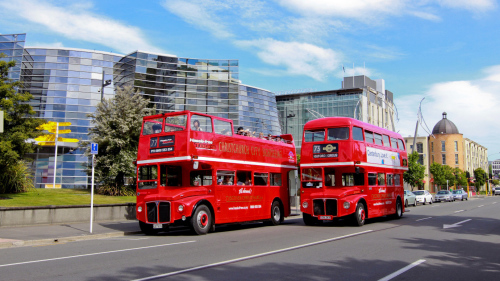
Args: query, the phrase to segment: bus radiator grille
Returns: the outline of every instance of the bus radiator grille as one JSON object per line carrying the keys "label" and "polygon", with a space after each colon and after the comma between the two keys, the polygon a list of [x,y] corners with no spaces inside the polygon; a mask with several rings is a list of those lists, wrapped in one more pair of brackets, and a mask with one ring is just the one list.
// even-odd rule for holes
{"label": "bus radiator grille", "polygon": [[170,202],[159,202],[159,222],[162,223],[169,223],[170,221]]}
{"label": "bus radiator grille", "polygon": [[325,215],[325,211],[323,199],[315,199],[317,200],[313,200],[313,207],[314,215],[317,216],[321,215]]}
{"label": "bus radiator grille", "polygon": [[147,208],[147,221],[151,223],[157,223],[157,206],[156,202],[150,202],[146,204]]}
{"label": "bus radiator grille", "polygon": [[327,199],[325,204],[326,206],[326,215],[338,216],[337,215],[337,200],[335,199]]}

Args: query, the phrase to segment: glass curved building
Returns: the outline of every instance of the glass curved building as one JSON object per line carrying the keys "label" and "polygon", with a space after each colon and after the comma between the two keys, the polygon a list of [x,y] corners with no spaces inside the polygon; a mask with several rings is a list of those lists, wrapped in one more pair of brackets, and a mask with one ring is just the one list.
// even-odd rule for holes
{"label": "glass curved building", "polygon": [[[38,48],[24,47],[25,34],[10,35],[0,35],[0,53],[5,53],[8,57],[4,60],[14,60],[18,63],[8,76],[23,81],[25,91],[29,91],[34,97],[31,103],[39,118],[59,122],[71,122],[70,133],[62,136],[68,138],[76,138],[82,141],[89,140],[88,132],[92,125],[87,115],[95,111],[95,107],[101,100],[101,88],[104,80],[110,80],[111,84],[104,88],[103,98],[113,98],[115,87],[132,86],[154,105],[158,113],[187,110],[205,113],[234,120],[235,128],[241,126],[252,131],[276,134],[281,134],[279,123],[275,97],[272,92],[241,84],[238,74],[239,65],[238,60],[219,60],[180,58],[173,55],[152,53],[137,51],[124,55],[89,50],[66,48]],[[56,185],[65,188],[85,188],[91,183],[85,169],[89,160],[74,143],[63,143],[59,145],[57,156]],[[28,156],[33,160],[33,168],[36,187],[52,186],[54,176],[54,147],[39,147],[37,153]]]}

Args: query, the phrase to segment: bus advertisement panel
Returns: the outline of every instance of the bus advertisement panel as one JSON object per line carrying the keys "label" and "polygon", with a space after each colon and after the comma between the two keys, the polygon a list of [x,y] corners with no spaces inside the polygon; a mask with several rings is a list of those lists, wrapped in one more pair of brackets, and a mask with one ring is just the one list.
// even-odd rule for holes
{"label": "bus advertisement panel", "polygon": [[136,212],[142,232],[151,234],[166,230],[172,225],[188,225],[198,234],[204,234],[213,229],[218,224],[252,221],[269,221],[273,224],[280,224],[286,216],[290,215],[289,188],[290,177],[294,175],[297,168],[294,142],[291,135],[271,136],[267,138],[259,138],[235,134],[231,120],[194,112],[185,111],[144,117],[139,143],[137,162],[137,199]]}
{"label": "bus advertisement panel", "polygon": [[301,185],[301,210],[303,214],[303,219],[306,225],[312,225],[320,221],[329,220],[342,217],[351,217],[356,225],[363,225],[366,219],[380,216],[391,215],[397,218],[402,217],[404,210],[403,172],[407,170],[407,155],[402,137],[398,134],[388,130],[350,118],[338,117],[330,117],[313,120],[305,124],[301,153],[300,173]]}

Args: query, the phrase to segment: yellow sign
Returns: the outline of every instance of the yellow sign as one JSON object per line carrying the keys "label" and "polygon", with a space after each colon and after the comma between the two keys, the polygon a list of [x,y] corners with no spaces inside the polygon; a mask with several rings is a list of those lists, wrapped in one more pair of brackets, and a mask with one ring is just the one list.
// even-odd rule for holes
{"label": "yellow sign", "polygon": [[61,187],[61,185],[60,184],[56,184],[55,187],[52,187],[55,185],[51,184],[45,184],[45,186],[46,190],[47,188],[55,188],[60,189]]}
{"label": "yellow sign", "polygon": [[[71,130],[68,129],[64,130],[58,130],[57,122],[48,122],[48,123],[38,126],[37,129],[42,130],[46,130],[51,133],[53,133],[54,134],[43,135],[40,136],[34,139],[38,142],[38,145],[45,146],[51,146],[55,145],[56,141],[56,136],[55,134],[64,134],[71,133]],[[76,139],[58,137],[57,140],[59,142],[77,142],[80,140]],[[69,126],[72,124],[69,122],[59,122],[59,127],[64,126]]]}

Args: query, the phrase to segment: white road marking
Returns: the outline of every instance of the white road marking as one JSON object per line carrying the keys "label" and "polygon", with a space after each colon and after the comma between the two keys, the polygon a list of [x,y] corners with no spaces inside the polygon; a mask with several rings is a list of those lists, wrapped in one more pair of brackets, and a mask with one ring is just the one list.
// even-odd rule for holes
{"label": "white road marking", "polygon": [[492,204],[497,204],[497,202],[493,202]]}
{"label": "white road marking", "polygon": [[165,244],[150,246],[134,248],[124,249],[120,250],[110,251],[94,253],[78,255],[62,257],[49,259],[38,260],[22,262],[7,264],[0,265],[0,267],[6,267],[10,266],[27,264],[44,262],[51,261],[67,259],[74,258],[82,257],[99,255],[106,254],[122,252],[137,250],[147,249],[161,247],[168,246],[177,245],[196,242],[197,241],[188,241],[184,242],[180,242],[176,243]]}
{"label": "white road marking", "polygon": [[433,217],[426,217],[428,218],[424,218],[416,220],[416,221],[420,221],[428,219],[431,219]]}
{"label": "white road marking", "polygon": [[465,211],[463,210],[459,210],[457,211],[453,212],[456,213],[457,213]]}
{"label": "white road marking", "polygon": [[483,205],[479,205],[478,208],[485,206]]}
{"label": "white road marking", "polygon": [[386,281],[390,280],[395,277],[407,271],[416,266],[417,266],[426,261],[427,260],[420,259],[422,260],[418,260],[407,266],[387,276],[383,278],[378,280],[379,281]]}
{"label": "white road marking", "polygon": [[368,233],[374,230],[367,230],[365,231],[342,236],[319,241],[300,245],[281,249],[262,253],[239,258],[228,260],[200,266],[194,267],[168,273],[151,276],[133,280],[134,281],[143,281],[150,280],[177,275],[194,271],[204,269],[225,265],[238,262],[270,255],[281,253],[298,249],[330,242],[342,239],[360,235]]}
{"label": "white road marking", "polygon": [[132,241],[143,240],[150,239],[146,237],[144,238],[106,238],[102,240],[106,240],[123,241]]}
{"label": "white road marking", "polygon": [[454,224],[449,225],[445,224],[443,226],[444,229],[458,227],[463,223],[471,220],[472,219],[468,219],[460,222],[458,222]]}

